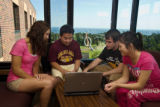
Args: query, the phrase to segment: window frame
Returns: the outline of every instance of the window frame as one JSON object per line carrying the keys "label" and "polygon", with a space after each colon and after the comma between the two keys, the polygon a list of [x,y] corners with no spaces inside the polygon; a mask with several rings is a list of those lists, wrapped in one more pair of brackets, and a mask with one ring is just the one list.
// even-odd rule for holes
{"label": "window frame", "polygon": [[20,32],[20,21],[19,10],[19,6],[14,3],[13,4],[13,9],[14,21],[15,33]]}
{"label": "window frame", "polygon": [[25,29],[28,30],[28,17],[26,16],[28,16],[26,11],[24,11],[25,24]]}

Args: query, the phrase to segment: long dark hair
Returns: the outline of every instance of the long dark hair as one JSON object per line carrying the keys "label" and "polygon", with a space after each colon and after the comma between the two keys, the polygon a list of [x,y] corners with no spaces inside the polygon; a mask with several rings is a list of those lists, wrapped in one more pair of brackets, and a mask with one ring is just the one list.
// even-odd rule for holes
{"label": "long dark hair", "polygon": [[143,43],[142,38],[142,34],[138,32],[139,33],[133,33],[135,32],[127,31],[129,32],[125,32],[121,34],[120,39],[119,41],[125,44],[125,45],[127,49],[129,45],[130,47],[131,42],[133,45],[136,49],[141,51],[142,49],[143,51]]}
{"label": "long dark hair", "polygon": [[41,56],[45,55],[47,51],[46,52],[47,48],[47,41],[44,40],[44,35],[46,31],[50,29],[49,25],[45,22],[43,21],[36,21],[31,27],[29,33],[28,31],[27,36],[30,40],[31,46],[32,46],[32,50],[33,54],[37,54]]}

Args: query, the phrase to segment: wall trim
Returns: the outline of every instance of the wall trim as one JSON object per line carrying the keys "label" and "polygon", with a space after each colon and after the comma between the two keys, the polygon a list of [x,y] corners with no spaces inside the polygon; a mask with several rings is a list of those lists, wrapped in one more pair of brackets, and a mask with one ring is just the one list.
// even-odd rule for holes
{"label": "wall trim", "polygon": [[12,0],[15,4],[19,6],[19,1],[17,0]]}
{"label": "wall trim", "polygon": [[24,3],[24,9],[27,13],[27,6],[25,2]]}

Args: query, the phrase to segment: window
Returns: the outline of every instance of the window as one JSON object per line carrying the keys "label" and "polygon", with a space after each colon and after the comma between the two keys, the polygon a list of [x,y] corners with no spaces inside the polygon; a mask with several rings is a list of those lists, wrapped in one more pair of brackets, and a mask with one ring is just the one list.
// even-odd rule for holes
{"label": "window", "polygon": [[51,40],[52,42],[58,39],[59,37],[59,30],[62,25],[67,24],[67,0],[51,0]]}
{"label": "window", "polygon": [[0,39],[1,37],[1,25],[0,27]]}
{"label": "window", "polygon": [[24,12],[25,24],[25,28],[27,31],[28,27],[28,23],[27,12],[25,10]]}
{"label": "window", "polygon": [[32,26],[32,16],[30,14],[30,26]]}
{"label": "window", "polygon": [[33,24],[35,21],[34,16],[33,18]]}
{"label": "window", "polygon": [[92,0],[94,1],[86,0],[81,1],[79,0],[74,0],[74,24],[75,32],[74,39],[78,41],[80,45],[83,58],[96,58],[101,53],[105,46],[105,40],[104,33],[108,31],[110,29],[111,19],[112,4],[112,0]]}
{"label": "window", "polygon": [[158,0],[146,0],[148,1],[144,0],[140,0],[139,7],[137,23],[137,32],[141,32],[143,34],[143,38],[144,48],[146,50],[153,50],[160,51],[160,19],[159,21],[160,17],[160,1]]}
{"label": "window", "polygon": [[34,23],[34,19],[32,15],[32,25]]}
{"label": "window", "polygon": [[[3,56],[3,52],[2,45],[2,38],[0,36],[0,58],[4,57]],[[0,60],[1,62],[1,58]]]}
{"label": "window", "polygon": [[2,41],[1,38],[2,40],[1,33],[1,25],[0,27],[0,59],[3,55],[3,51],[2,46]]}
{"label": "window", "polygon": [[130,30],[130,23],[131,17],[132,3],[133,0],[119,0],[118,7],[117,23],[117,29],[121,32],[127,31]]}
{"label": "window", "polygon": [[14,20],[15,32],[19,31],[18,32],[20,31],[20,26],[19,13],[19,7],[15,4],[13,2],[13,8]]}

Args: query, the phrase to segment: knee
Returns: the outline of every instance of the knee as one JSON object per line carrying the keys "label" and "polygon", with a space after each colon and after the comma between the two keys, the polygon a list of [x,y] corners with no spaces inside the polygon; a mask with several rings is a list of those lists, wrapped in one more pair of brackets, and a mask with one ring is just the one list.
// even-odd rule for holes
{"label": "knee", "polygon": [[50,79],[46,80],[45,84],[45,88],[50,88],[50,89],[54,88],[56,80],[53,78],[54,79]]}
{"label": "knee", "polygon": [[141,103],[142,102],[145,100],[141,99],[141,98],[137,92],[136,94],[136,90],[130,90],[127,95],[127,103],[132,105],[132,107],[140,107]]}
{"label": "knee", "polygon": [[134,91],[135,90],[130,90],[127,94],[127,99],[134,99],[132,98],[136,97],[136,95]]}
{"label": "knee", "polygon": [[126,92],[124,88],[117,88],[116,93],[118,94],[122,94]]}
{"label": "knee", "polygon": [[117,88],[116,93],[117,96],[124,96],[125,95],[126,97],[126,93],[127,94],[129,90],[124,88]]}
{"label": "knee", "polygon": [[55,87],[59,81],[59,79],[55,77],[54,76],[51,80],[53,87]]}

